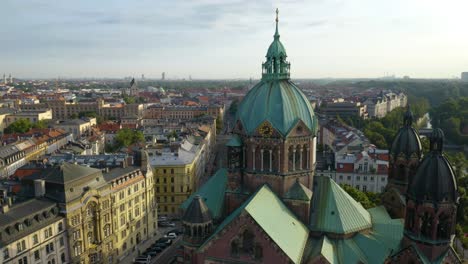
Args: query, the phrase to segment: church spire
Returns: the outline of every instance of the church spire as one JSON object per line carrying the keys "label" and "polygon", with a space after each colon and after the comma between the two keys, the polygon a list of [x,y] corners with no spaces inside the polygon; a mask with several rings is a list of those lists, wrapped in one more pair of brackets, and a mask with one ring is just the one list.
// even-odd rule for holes
{"label": "church spire", "polygon": [[278,16],[280,11],[276,8],[276,28],[273,42],[271,43],[267,52],[266,58],[266,62],[262,66],[263,70],[262,75],[262,80],[276,80],[289,79],[290,63],[286,61],[287,54],[283,45],[280,41],[280,37],[278,29],[278,24],[279,20]]}
{"label": "church spire", "polygon": [[279,10],[277,7],[276,12],[276,20],[275,18],[276,24],[276,29],[274,37],[276,41],[277,38],[278,40],[280,36],[279,34],[278,27],[279,17],[278,19],[279,14]]}

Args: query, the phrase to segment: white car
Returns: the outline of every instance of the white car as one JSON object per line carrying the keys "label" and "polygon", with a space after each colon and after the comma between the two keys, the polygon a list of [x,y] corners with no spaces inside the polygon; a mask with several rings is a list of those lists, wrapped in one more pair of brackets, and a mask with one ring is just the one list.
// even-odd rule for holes
{"label": "white car", "polygon": [[169,233],[163,237],[173,239],[177,238],[177,235],[175,233]]}

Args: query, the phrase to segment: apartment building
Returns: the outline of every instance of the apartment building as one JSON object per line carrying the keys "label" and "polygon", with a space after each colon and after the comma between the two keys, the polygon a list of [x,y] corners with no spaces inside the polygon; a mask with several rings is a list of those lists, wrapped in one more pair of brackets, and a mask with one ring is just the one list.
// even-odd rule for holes
{"label": "apartment building", "polygon": [[11,264],[43,263],[50,264],[69,263],[70,261],[68,248],[69,242],[67,237],[66,222],[65,218],[59,214],[59,209],[55,203],[49,200],[38,198],[33,198],[19,204],[11,205],[8,201],[4,201],[0,215],[0,263]]}

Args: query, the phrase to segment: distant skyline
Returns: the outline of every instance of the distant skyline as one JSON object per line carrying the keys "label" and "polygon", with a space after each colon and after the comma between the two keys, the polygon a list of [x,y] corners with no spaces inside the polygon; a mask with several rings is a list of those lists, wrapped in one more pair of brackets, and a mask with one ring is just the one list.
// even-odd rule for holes
{"label": "distant skyline", "polygon": [[437,1],[433,0],[310,0],[270,1],[226,0],[172,1],[88,0],[73,1],[53,0],[3,0],[0,6],[0,16],[3,23],[0,30],[0,73],[22,78],[67,78],[98,77],[121,78],[126,76],[160,78],[162,72],[166,72],[166,78],[209,79],[259,78],[261,74],[261,65],[274,33],[275,8],[279,8],[279,28],[282,42],[286,49],[291,66],[291,78],[370,78],[381,77],[386,74],[400,76],[408,75],[414,78],[450,78],[468,70],[468,15],[468,0]]}

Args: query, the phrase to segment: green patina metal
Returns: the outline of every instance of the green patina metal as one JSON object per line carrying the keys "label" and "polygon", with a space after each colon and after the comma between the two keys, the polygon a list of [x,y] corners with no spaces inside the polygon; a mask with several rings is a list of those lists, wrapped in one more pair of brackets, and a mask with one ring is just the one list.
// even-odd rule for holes
{"label": "green patina metal", "polygon": [[301,120],[314,135],[317,131],[317,121],[310,103],[304,94],[299,89],[296,85],[289,80],[278,80],[273,82],[268,82],[262,81],[250,90],[239,106],[237,114],[237,120],[240,120],[247,134],[253,134],[256,130],[263,122],[268,121],[276,131],[285,137],[294,126]]}
{"label": "green patina metal", "polygon": [[264,121],[268,121],[282,136],[286,136],[291,129],[301,120],[313,134],[316,134],[318,125],[312,108],[308,99],[294,83],[289,78],[290,63],[286,61],[286,51],[283,45],[280,41],[280,36],[278,32],[278,20],[277,18],[274,39],[269,48],[266,57],[266,61],[263,65],[262,80],[250,90],[241,103],[238,110],[236,119],[240,121],[248,134],[252,134]]}
{"label": "green patina metal", "polygon": [[297,180],[286,193],[284,197],[284,198],[294,200],[310,201],[312,197],[312,191],[306,187]]}
{"label": "green patina metal", "polygon": [[212,236],[199,248],[202,249],[210,240],[214,239],[219,232],[244,212],[248,213],[265,232],[291,260],[294,263],[301,263],[304,250],[307,242],[309,231],[307,227],[299,220],[296,217],[281,200],[267,185],[263,185],[245,202],[223,221]]}
{"label": "green patina metal", "polygon": [[305,259],[312,259],[322,255],[330,264],[363,263],[384,263],[388,256],[396,252],[400,249],[400,243],[403,236],[403,219],[391,219],[383,206],[369,209],[368,211],[371,216],[372,222],[372,227],[369,231],[359,232],[355,235],[349,238],[341,239],[337,239],[331,238],[325,235],[319,239],[315,238],[311,238],[308,244],[309,248],[306,250],[310,253],[305,256]]}
{"label": "green patina metal", "polygon": [[372,226],[371,218],[369,212],[363,208],[361,204],[357,202],[348,194],[335,182],[331,178],[323,176],[315,176],[314,180],[317,184],[314,183],[314,195],[311,208],[315,208],[311,212],[311,230],[337,234],[347,234],[371,228]]}
{"label": "green patina metal", "polygon": [[219,169],[197,192],[193,194],[186,200],[181,204],[180,208],[185,211],[189,206],[196,195],[200,195],[206,205],[209,209],[213,218],[218,220],[222,215],[224,200],[224,196],[226,188],[227,180],[227,169]]}

